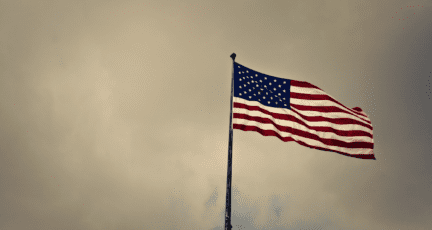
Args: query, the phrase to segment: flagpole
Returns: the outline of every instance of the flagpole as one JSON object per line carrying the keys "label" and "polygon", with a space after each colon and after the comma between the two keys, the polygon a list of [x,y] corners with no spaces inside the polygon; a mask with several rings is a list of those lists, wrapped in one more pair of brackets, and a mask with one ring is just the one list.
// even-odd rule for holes
{"label": "flagpole", "polygon": [[229,136],[228,157],[227,177],[226,196],[226,200],[225,221],[225,230],[229,230],[232,228],[231,221],[231,198],[232,166],[232,145],[233,139],[232,118],[233,97],[234,77],[234,65],[236,54],[232,53],[230,57],[233,59],[233,68],[231,86],[230,110],[229,129]]}

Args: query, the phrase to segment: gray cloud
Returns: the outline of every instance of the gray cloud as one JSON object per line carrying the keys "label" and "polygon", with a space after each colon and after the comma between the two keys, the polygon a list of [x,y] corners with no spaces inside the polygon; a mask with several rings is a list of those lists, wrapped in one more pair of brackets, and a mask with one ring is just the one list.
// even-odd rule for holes
{"label": "gray cloud", "polygon": [[[410,8],[402,1],[328,1],[320,3],[313,1],[268,2],[254,1],[119,2],[115,3],[75,1],[69,2],[30,2],[2,1],[0,5],[0,161],[0,229],[223,229],[225,207],[230,89],[232,65],[229,55],[235,51],[239,63],[257,71],[273,76],[310,82],[320,87],[348,107],[360,107],[371,117],[374,133],[376,161],[353,159],[333,153],[309,149],[294,143],[285,143],[274,137],[265,137],[253,132],[234,131],[233,159],[232,226],[237,229],[424,229],[431,225],[431,126],[432,108],[428,93],[432,66],[430,2],[423,1]],[[396,17],[396,9],[401,17],[410,17],[400,22]]]}

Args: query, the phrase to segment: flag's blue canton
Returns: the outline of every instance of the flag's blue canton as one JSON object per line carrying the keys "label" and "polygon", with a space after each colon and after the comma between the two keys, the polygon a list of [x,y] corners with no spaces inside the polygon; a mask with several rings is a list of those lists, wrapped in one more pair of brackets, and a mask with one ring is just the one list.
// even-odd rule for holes
{"label": "flag's blue canton", "polygon": [[234,96],[247,100],[252,101],[257,101],[265,106],[269,106],[277,108],[283,108],[290,109],[290,80],[288,79],[279,78],[260,73],[234,62]]}

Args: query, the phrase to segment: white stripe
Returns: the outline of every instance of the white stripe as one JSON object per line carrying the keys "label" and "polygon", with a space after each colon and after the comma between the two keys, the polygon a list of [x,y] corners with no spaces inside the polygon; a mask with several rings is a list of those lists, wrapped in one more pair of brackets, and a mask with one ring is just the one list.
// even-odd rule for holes
{"label": "white stripe", "polygon": [[[337,139],[343,141],[348,137],[338,135],[334,133],[330,132],[325,132],[312,130],[305,126],[296,122],[284,120],[285,119],[279,119],[275,118],[270,115],[263,113],[260,111],[251,111],[246,109],[240,108],[233,108],[233,113],[241,114],[245,114],[250,116],[267,118],[279,125],[287,127],[291,127],[313,134],[315,134],[323,138],[328,138]],[[300,118],[299,119],[305,122],[307,126],[316,127],[330,127],[342,131],[353,130],[366,132],[371,133],[371,131],[364,127],[359,125],[351,124],[338,125],[328,122],[309,122]],[[370,142],[372,138],[368,137],[362,136],[360,137],[366,142]],[[298,115],[291,112],[286,115],[291,115],[297,117]]]}
{"label": "white stripe", "polygon": [[[259,111],[250,111],[246,109],[237,108],[233,108],[233,113],[242,114],[246,114],[250,116],[267,118],[271,120],[276,124],[281,126],[290,127],[312,134],[316,135],[320,138],[327,139],[333,139],[342,141],[347,142],[355,142],[359,141],[366,142],[372,142],[372,138],[365,136],[341,136],[331,132],[318,131],[310,129],[303,125],[296,122],[279,119],[273,117],[269,115],[263,113]],[[332,125],[327,122],[312,122],[314,123],[304,121],[311,126],[321,126],[330,127],[334,128],[338,130],[354,130],[355,125]],[[240,118],[236,118],[240,123],[238,124],[245,124],[250,120]],[[259,127],[269,126],[273,126],[273,124],[263,124]],[[284,131],[279,131],[284,133]]]}
{"label": "white stripe", "polygon": [[372,149],[350,148],[341,147],[329,145],[327,145],[319,141],[300,136],[285,132],[280,131],[275,127],[271,124],[264,124],[254,121],[253,121],[242,119],[233,118],[233,124],[246,125],[251,126],[255,126],[260,128],[263,130],[272,130],[276,132],[282,137],[291,137],[295,140],[297,141],[301,141],[309,145],[328,149],[333,150],[335,150],[353,155],[360,154],[372,154],[373,150]]}
{"label": "white stripe", "polygon": [[[355,113],[354,110],[348,108],[348,109],[332,101],[326,100],[308,100],[302,99],[290,98],[290,103],[293,104],[297,105],[318,106],[334,106],[346,111],[356,117],[358,117],[369,121],[371,120],[367,117],[360,116]],[[326,95],[335,100],[336,101],[333,97],[321,90],[314,88],[307,88],[301,87],[291,86],[291,92],[298,93],[306,94],[321,95]],[[359,120],[363,122],[365,121]]]}
{"label": "white stripe", "polygon": [[[285,114],[293,116],[300,120],[304,121],[308,126],[325,126],[334,128],[338,130],[359,130],[371,133],[373,131],[366,127],[360,125],[354,124],[347,124],[341,125],[323,121],[309,121],[305,120],[299,115],[291,111],[294,110],[304,115],[309,116],[322,116],[328,118],[355,118],[352,116],[350,116],[343,113],[323,113],[312,111],[300,111],[293,108],[290,110],[285,108],[276,108],[268,106],[263,105],[256,101],[249,101],[235,96],[233,101],[252,106],[257,106],[266,110],[274,113]],[[233,108],[233,113],[249,114],[250,115],[263,117],[270,118],[269,115],[263,113],[259,111],[251,111],[240,108]],[[292,127],[292,121],[281,120],[271,117],[275,122],[278,121],[277,124],[280,124],[284,126]],[[296,124],[300,126],[297,122]]]}
{"label": "white stripe", "polygon": [[[337,107],[347,112],[346,114],[341,117],[346,118],[350,118],[366,124],[370,125],[363,120],[371,121],[368,117],[362,117],[336,103],[332,101],[324,100],[308,100],[302,99],[290,98],[290,104],[307,106],[320,107],[328,107],[332,106]],[[334,112],[321,112],[319,113],[325,115],[330,114]],[[340,116],[329,116],[332,118],[338,118],[342,116]],[[297,110],[295,110],[299,112],[301,111]]]}
{"label": "white stripe", "polygon": [[[371,124],[366,122],[360,118],[356,116],[349,114],[341,112],[321,112],[317,111],[301,110],[291,107],[291,110],[295,111],[305,116],[320,116],[328,118],[345,118],[355,120],[364,124],[371,126]],[[367,120],[366,118],[363,119]],[[295,103],[290,103],[293,104]]]}
{"label": "white stripe", "polygon": [[327,93],[319,89],[313,88],[308,88],[295,86],[291,85],[290,91],[292,92],[305,94],[322,95],[328,95]]}

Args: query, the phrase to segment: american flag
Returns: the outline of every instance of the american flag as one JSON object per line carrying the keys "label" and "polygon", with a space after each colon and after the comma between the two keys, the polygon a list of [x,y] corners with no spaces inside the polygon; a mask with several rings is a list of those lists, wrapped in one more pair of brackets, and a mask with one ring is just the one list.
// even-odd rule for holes
{"label": "american flag", "polygon": [[259,132],[262,136],[275,136],[285,142],[294,141],[304,146],[316,149],[335,152],[346,156],[364,159],[375,159],[373,151],[374,144],[373,139],[373,128],[367,115],[358,107],[350,109],[345,106],[316,86],[307,82],[279,78],[260,73],[234,62],[234,88],[232,120],[234,129]]}

